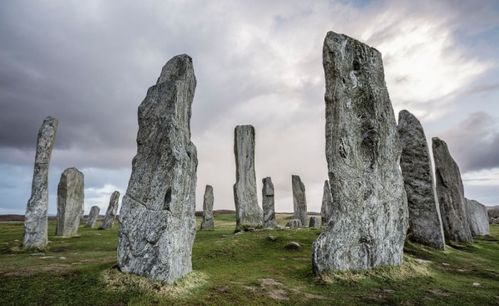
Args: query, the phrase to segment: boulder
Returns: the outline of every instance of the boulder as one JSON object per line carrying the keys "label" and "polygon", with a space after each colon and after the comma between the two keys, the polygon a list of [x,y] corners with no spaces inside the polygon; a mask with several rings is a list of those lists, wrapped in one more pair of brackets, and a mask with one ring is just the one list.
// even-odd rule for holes
{"label": "boulder", "polygon": [[104,230],[112,228],[114,224],[118,210],[120,193],[118,191],[114,191],[111,196],[109,204],[104,218],[102,223],[100,227],[100,229]]}
{"label": "boulder", "polygon": [[90,228],[94,228],[96,224],[96,222],[100,212],[100,207],[98,206],[92,206],[90,212],[86,221],[85,227]]}
{"label": "boulder", "polygon": [[324,42],[323,59],[326,81],[326,156],[331,193],[333,197],[333,214],[326,227],[313,244],[313,268],[316,275],[321,276],[335,271],[362,270],[385,265],[400,265],[403,259],[403,249],[408,223],[407,200],[402,175],[399,164],[401,149],[396,127],[395,118],[385,82],[381,52],[345,35],[328,32]]}
{"label": "boulder", "polygon": [[311,216],[309,220],[309,227],[312,228],[321,228],[321,217],[317,216]]}
{"label": "boulder", "polygon": [[327,224],[331,217],[332,211],[332,196],[328,180],[325,180],[323,190],[323,194],[321,210],[321,216],[322,224],[326,225]]}
{"label": "boulder", "polygon": [[48,207],[48,175],[50,160],[58,126],[58,120],[48,116],[43,122],[38,132],[32,184],[31,196],[28,202],[25,215],[23,245],[24,249],[44,249],[48,242],[48,219],[47,215]]}
{"label": "boulder", "polygon": [[442,224],[438,202],[436,197],[433,176],[433,169],[429,150],[425,134],[422,126],[418,119],[412,114],[406,110],[402,110],[399,114],[399,122],[397,127],[402,147],[402,152],[400,162],[406,192],[408,201],[409,217],[409,224],[408,235],[413,241],[438,249],[443,249],[445,245],[445,238],[443,232]]}
{"label": "boulder", "polygon": [[164,66],[156,84],[150,87],[145,98],[139,107],[138,114],[139,130],[137,136],[137,152],[132,164],[132,171],[127,190],[122,202],[119,219],[120,227],[117,254],[119,267],[123,272],[136,274],[168,283],[172,283],[192,271],[192,248],[196,233],[195,204],[197,157],[196,147],[191,141],[190,121],[196,81],[191,57],[185,54],[173,57]]}
{"label": "boulder", "polygon": [[292,189],[293,195],[294,217],[296,219],[300,219],[302,226],[306,227],[308,223],[307,216],[307,205],[305,191],[305,187],[298,175],[292,175]]}
{"label": "boulder", "polygon": [[487,210],[486,206],[485,206],[477,201],[465,198],[466,210],[471,232],[473,236],[482,236],[490,234],[489,227],[489,222]]}
{"label": "boulder", "polygon": [[84,200],[84,174],[75,168],[73,167],[67,169],[62,173],[58,187],[57,212],[56,236],[69,237],[76,236],[78,233],[78,229],[81,218],[81,212],[83,208]]}
{"label": "boulder", "polygon": [[213,210],[214,200],[213,187],[210,185],[206,185],[204,196],[203,207],[203,217],[201,225],[201,229],[204,230],[210,230],[214,229],[214,221]]}
{"label": "boulder", "polygon": [[275,228],[277,224],[275,216],[274,197],[274,187],[270,177],[267,177],[262,180],[263,187],[262,188],[262,197],[263,219],[263,228]]}

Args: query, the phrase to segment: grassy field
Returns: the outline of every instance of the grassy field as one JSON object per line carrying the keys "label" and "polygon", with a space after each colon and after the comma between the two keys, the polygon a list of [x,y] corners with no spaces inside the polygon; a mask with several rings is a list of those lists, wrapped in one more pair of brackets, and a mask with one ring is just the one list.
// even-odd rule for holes
{"label": "grassy field", "polygon": [[[406,243],[405,265],[401,268],[383,268],[365,273],[344,273],[323,281],[316,279],[311,271],[311,244],[320,232],[313,229],[261,231],[249,232],[238,235],[233,234],[235,224],[233,215],[217,215],[216,220],[216,230],[197,232],[193,253],[194,273],[173,287],[145,281],[139,277],[125,277],[114,268],[116,258],[117,228],[108,231],[80,228],[81,238],[59,239],[50,235],[49,249],[43,253],[22,252],[19,248],[21,244],[23,228],[22,222],[0,222],[0,305],[341,305],[364,304],[440,305],[499,305],[499,226],[491,226],[491,236],[479,239],[472,245],[461,247],[449,247],[443,252],[433,251],[416,244]],[[295,241],[303,245],[300,250],[288,251],[284,247],[289,241]],[[50,222],[49,233],[55,233],[55,224]],[[285,215],[279,215],[279,224],[285,224]],[[277,238],[274,242],[268,238],[269,234]]]}

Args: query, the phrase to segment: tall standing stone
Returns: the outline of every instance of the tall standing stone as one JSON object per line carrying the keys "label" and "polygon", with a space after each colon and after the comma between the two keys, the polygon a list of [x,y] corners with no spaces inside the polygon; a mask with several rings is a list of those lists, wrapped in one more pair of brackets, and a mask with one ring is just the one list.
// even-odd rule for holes
{"label": "tall standing stone", "polygon": [[90,228],[94,228],[96,224],[96,222],[100,212],[100,207],[98,206],[92,206],[86,222],[85,227]]}
{"label": "tall standing stone", "polygon": [[489,227],[489,222],[487,208],[482,204],[477,201],[465,198],[466,208],[468,219],[468,224],[469,222],[471,232],[473,236],[482,236],[490,234]]}
{"label": "tall standing stone", "polygon": [[305,227],[308,225],[307,214],[307,205],[305,191],[305,187],[298,175],[292,175],[292,184],[293,200],[294,214],[294,218],[300,220],[303,227]]}
{"label": "tall standing stone", "polygon": [[326,82],[326,154],[331,191],[333,195],[333,206],[334,212],[327,226],[313,245],[313,264],[314,272],[319,275],[339,270],[360,270],[383,265],[399,265],[403,259],[403,249],[408,223],[407,201],[399,162],[401,150],[396,128],[395,118],[385,83],[381,52],[347,36],[328,32],[324,42],[323,59]]}
{"label": "tall standing stone", "polygon": [[450,154],[446,143],[435,136],[432,140],[433,153],[435,164],[435,171],[437,195],[440,208],[444,233],[447,240],[458,242],[472,242],[472,236],[466,212],[464,193],[464,189],[461,178],[459,167]]}
{"label": "tall standing stone", "polygon": [[25,217],[24,227],[23,248],[28,249],[33,248],[44,249],[48,242],[48,220],[47,216],[48,206],[48,174],[49,166],[52,150],[55,140],[58,124],[57,118],[47,117],[39,130],[37,140],[37,144],[33,175],[31,196],[28,202]]}
{"label": "tall standing stone", "polygon": [[436,197],[433,176],[433,170],[428,146],[425,134],[422,126],[416,117],[406,110],[402,110],[399,114],[399,122],[397,127],[402,147],[402,152],[400,162],[402,172],[408,201],[409,217],[409,223],[408,236],[413,240],[419,243],[424,244],[437,249],[443,249],[445,245],[445,237],[444,237],[438,202]]}
{"label": "tall standing stone", "polygon": [[322,224],[326,225],[330,219],[333,211],[332,206],[333,205],[332,200],[332,196],[330,188],[329,181],[325,179],[323,190],[323,194],[321,210],[321,216]]}
{"label": "tall standing stone", "polygon": [[118,210],[120,193],[118,191],[114,191],[111,196],[109,204],[103,221],[100,227],[100,229],[104,230],[112,228],[117,215]]}
{"label": "tall standing stone", "polygon": [[236,182],[233,187],[236,212],[236,231],[245,230],[249,228],[262,226],[263,212],[258,205],[256,186],[255,163],[255,130],[253,126],[249,125],[240,125],[235,127],[234,150],[236,166]]}
{"label": "tall standing stone", "polygon": [[58,197],[56,236],[71,237],[77,235],[84,203],[84,174],[74,167],[73,167],[67,169],[62,173],[58,187]]}
{"label": "tall standing stone", "polygon": [[169,283],[171,283],[192,271],[192,247],[196,232],[195,209],[195,199],[197,160],[196,148],[191,141],[190,121],[196,82],[191,56],[186,55],[178,55],[169,60],[163,68],[156,84],[148,89],[147,95],[139,107],[138,114],[139,129],[137,137],[137,153],[132,162],[132,172],[120,212],[120,228],[117,257],[120,269],[124,272],[133,273]]}
{"label": "tall standing stone", "polygon": [[270,177],[267,177],[261,180],[263,185],[262,190],[262,197],[263,219],[263,228],[273,228],[277,226],[275,215],[274,187],[272,181]]}
{"label": "tall standing stone", "polygon": [[214,229],[214,217],[213,212],[214,200],[213,187],[210,185],[206,185],[204,196],[203,207],[203,219],[201,225],[201,229],[204,230],[209,230]]}

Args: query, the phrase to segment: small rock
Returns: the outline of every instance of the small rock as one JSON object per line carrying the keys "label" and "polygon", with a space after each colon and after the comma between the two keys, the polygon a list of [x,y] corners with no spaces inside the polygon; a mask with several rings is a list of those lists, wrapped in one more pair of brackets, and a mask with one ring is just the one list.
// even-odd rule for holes
{"label": "small rock", "polygon": [[240,235],[244,233],[243,231],[237,231],[239,232],[235,232],[234,235]]}
{"label": "small rock", "polygon": [[29,254],[32,256],[44,256],[45,254],[46,253],[42,253],[38,252],[39,253],[35,253]]}
{"label": "small rock", "polygon": [[450,266],[450,264],[443,262],[445,263],[442,263],[443,266]]}
{"label": "small rock", "polygon": [[293,242],[289,242],[284,248],[287,250],[298,250],[302,247],[301,246],[298,242],[291,241]]}
{"label": "small rock", "polygon": [[473,282],[472,286],[475,287],[481,287],[481,284],[477,282]]}
{"label": "small rock", "polygon": [[60,260],[66,260],[66,257],[60,256],[62,257],[59,257]]}
{"label": "small rock", "polygon": [[249,232],[254,232],[256,229],[254,227],[250,227],[245,230]]}
{"label": "small rock", "polygon": [[272,242],[277,241],[277,237],[270,235],[267,237],[267,240],[272,241]]}

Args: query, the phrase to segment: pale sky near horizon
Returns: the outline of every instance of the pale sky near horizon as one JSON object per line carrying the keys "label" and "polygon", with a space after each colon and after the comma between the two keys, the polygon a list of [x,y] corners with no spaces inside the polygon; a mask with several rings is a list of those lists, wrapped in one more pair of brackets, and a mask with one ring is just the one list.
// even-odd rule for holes
{"label": "pale sky near horizon", "polygon": [[382,51],[387,84],[396,116],[401,109],[407,109],[419,117],[429,138],[437,136],[445,140],[461,169],[466,196],[487,205],[499,205],[499,2],[493,0],[471,1],[365,1],[139,1],[7,1],[0,3],[0,213],[23,214],[30,194],[37,132],[44,118],[49,115],[59,118],[59,129],[51,163],[49,185],[49,214],[56,214],[56,189],[60,175],[65,168],[75,166],[85,173],[85,209],[87,213],[93,204],[105,209],[113,189],[125,193],[131,169],[131,161],[136,152],[137,109],[148,89],[154,83],[166,61],[177,54],[186,53],[192,57],[197,80],[191,124],[193,141],[199,151],[197,207],[201,211],[205,184],[214,186],[215,209],[234,209],[232,186],[235,180],[233,148],[233,129],[238,124],[253,124],[256,129],[256,170],[259,198],[261,202],[261,178],[271,176],[276,189],[276,211],[292,211],[291,174],[299,174],[305,184],[309,211],[320,211],[323,182],[328,177],[324,149],[324,74],[322,66],[322,42],[327,31],[342,32]]}

